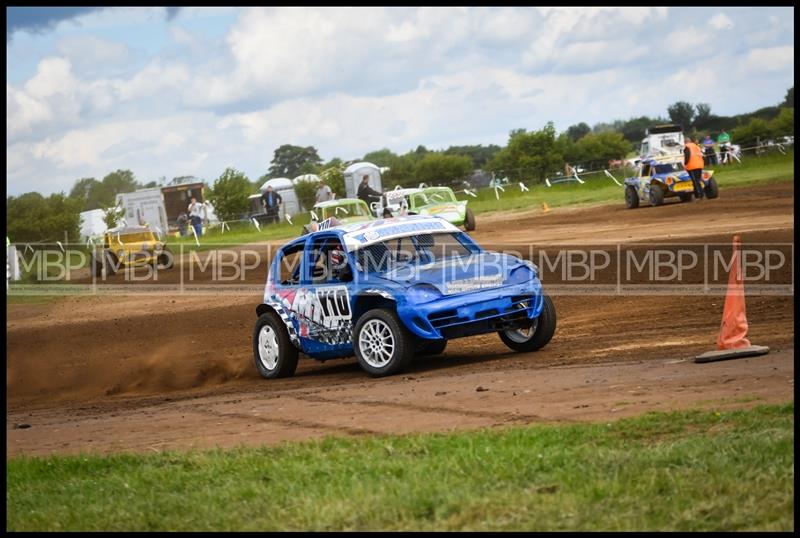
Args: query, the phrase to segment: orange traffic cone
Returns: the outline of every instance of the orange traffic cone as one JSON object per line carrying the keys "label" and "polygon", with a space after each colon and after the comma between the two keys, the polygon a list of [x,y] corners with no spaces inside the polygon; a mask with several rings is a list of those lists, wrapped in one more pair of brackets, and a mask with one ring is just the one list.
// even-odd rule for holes
{"label": "orange traffic cone", "polygon": [[546,202],[543,202],[542,204],[543,208],[543,212],[546,213],[550,211],[550,210]]}
{"label": "orange traffic cone", "polygon": [[733,249],[728,287],[724,306],[721,326],[716,345],[717,350],[705,353],[695,358],[695,362],[704,362],[765,354],[769,352],[769,347],[752,345],[750,341],[746,338],[748,327],[745,310],[745,299],[740,257],[741,243],[739,235],[733,237]]}
{"label": "orange traffic cone", "polygon": [[746,337],[748,326],[745,309],[744,287],[741,272],[741,265],[740,254],[741,244],[739,236],[733,236],[733,250],[729,280],[724,306],[721,326],[717,341],[717,350],[724,350],[741,348],[751,346],[750,342]]}

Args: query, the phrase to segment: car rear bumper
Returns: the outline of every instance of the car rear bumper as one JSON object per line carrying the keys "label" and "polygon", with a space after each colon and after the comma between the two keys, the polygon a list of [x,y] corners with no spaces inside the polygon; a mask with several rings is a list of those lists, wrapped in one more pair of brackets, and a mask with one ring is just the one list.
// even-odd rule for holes
{"label": "car rear bumper", "polygon": [[405,324],[416,336],[425,339],[449,339],[491,332],[524,324],[527,320],[539,317],[544,303],[542,287],[537,277],[522,284],[446,296],[432,302],[419,305],[406,304],[398,306],[398,313]]}

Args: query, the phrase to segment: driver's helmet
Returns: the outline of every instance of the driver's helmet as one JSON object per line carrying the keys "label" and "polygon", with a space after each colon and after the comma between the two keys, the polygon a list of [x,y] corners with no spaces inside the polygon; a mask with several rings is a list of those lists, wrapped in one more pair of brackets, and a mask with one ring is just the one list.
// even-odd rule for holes
{"label": "driver's helmet", "polygon": [[346,264],[347,259],[344,251],[339,248],[335,248],[330,251],[330,260],[331,268],[335,270],[343,268]]}

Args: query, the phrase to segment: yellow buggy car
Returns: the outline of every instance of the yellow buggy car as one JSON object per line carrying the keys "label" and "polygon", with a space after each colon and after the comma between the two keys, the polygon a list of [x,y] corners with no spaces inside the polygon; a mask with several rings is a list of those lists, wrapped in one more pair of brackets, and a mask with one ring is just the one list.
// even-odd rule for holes
{"label": "yellow buggy car", "polygon": [[103,246],[95,249],[92,255],[92,267],[94,276],[101,276],[104,267],[107,275],[113,275],[123,267],[151,265],[159,269],[171,269],[174,264],[174,256],[164,243],[158,239],[150,228],[146,226],[119,226],[106,231],[103,236]]}

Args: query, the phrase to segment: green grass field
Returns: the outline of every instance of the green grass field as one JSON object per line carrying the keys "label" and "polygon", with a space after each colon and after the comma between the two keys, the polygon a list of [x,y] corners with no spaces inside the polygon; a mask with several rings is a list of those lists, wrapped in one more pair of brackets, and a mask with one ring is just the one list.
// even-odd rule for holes
{"label": "green grass field", "polygon": [[[523,210],[533,208],[541,208],[544,201],[552,208],[580,204],[615,203],[624,204],[624,190],[601,172],[580,177],[586,184],[580,184],[575,181],[555,184],[551,187],[541,184],[530,187],[530,191],[524,193],[516,182],[504,187],[506,192],[499,192],[500,200],[496,197],[494,189],[483,189],[477,193],[477,198],[469,197],[469,205],[476,214],[495,211]],[[745,157],[741,163],[713,168],[723,197],[724,188],[794,180],[794,165],[793,150],[784,155],[776,153],[757,157]],[[618,182],[623,183],[624,173],[614,172]]]}
{"label": "green grass field", "polygon": [[528,426],[449,434],[340,438],[270,447],[137,455],[16,458],[7,461],[7,530],[665,530],[740,530],[793,531],[794,408],[791,403],[734,411],[701,411],[654,413],[610,423]]}

